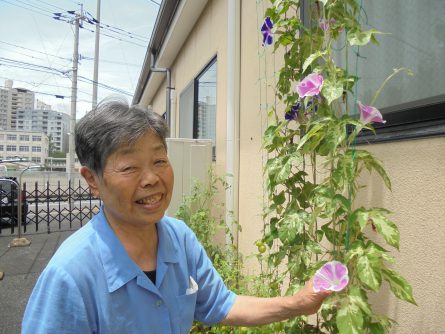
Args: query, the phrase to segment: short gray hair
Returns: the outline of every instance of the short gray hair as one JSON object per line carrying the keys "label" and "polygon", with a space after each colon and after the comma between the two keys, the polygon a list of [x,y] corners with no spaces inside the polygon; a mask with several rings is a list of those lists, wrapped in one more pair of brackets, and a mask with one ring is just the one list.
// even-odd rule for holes
{"label": "short gray hair", "polygon": [[161,116],[146,108],[138,105],[129,106],[128,102],[124,99],[107,99],[96,105],[98,106],[89,112],[76,124],[75,133],[75,150],[80,163],[95,172],[98,176],[102,176],[103,171],[107,158],[123,145],[131,146],[136,141],[148,132],[151,132],[160,138],[166,150],[166,138],[168,135],[168,127],[165,121]]}

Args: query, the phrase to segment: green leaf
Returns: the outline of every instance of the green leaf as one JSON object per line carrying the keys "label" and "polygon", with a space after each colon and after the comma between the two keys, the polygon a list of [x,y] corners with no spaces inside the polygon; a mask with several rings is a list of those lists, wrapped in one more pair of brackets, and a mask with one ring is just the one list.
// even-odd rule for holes
{"label": "green leaf", "polygon": [[381,285],[382,279],[380,270],[381,270],[379,261],[376,258],[370,257],[365,253],[364,255],[359,257],[357,262],[357,266],[358,276],[361,282],[362,282],[373,291],[378,291]]}
{"label": "green leaf", "polygon": [[400,299],[411,303],[417,305],[414,299],[412,292],[412,288],[408,281],[404,278],[398,273],[388,268],[383,268],[382,270],[383,278],[389,283],[391,291],[393,292],[396,297]]}
{"label": "green leaf", "polygon": [[332,81],[328,79],[326,79],[323,84],[322,91],[323,96],[325,97],[329,105],[335,100],[341,97],[343,93],[343,86],[342,82],[336,81]]}
{"label": "green leaf", "polygon": [[373,312],[372,311],[368,302],[367,299],[366,293],[359,288],[358,286],[354,285],[350,285],[348,290],[349,290],[348,296],[351,303],[359,307],[366,315],[371,316]]}
{"label": "green leaf", "polygon": [[308,67],[318,58],[326,54],[326,51],[318,51],[312,54],[304,61],[302,69],[302,72],[305,72]]}
{"label": "green leaf", "polygon": [[362,232],[369,220],[369,212],[367,211],[363,208],[358,208],[351,216],[351,223],[354,223],[356,220],[359,224]]}
{"label": "green leaf", "polygon": [[286,199],[284,191],[281,192],[277,195],[273,196],[273,200],[276,205],[280,205],[284,203]]}
{"label": "green leaf", "polygon": [[388,244],[399,250],[399,245],[400,235],[399,231],[396,225],[383,214],[388,211],[381,209],[372,209],[370,217],[373,223],[377,230],[383,237]]}
{"label": "green leaf", "polygon": [[369,326],[369,328],[372,334],[385,334],[385,330],[383,326],[381,324],[377,323],[371,323]]}
{"label": "green leaf", "polygon": [[362,46],[368,44],[373,36],[374,35],[383,33],[375,29],[371,29],[367,31],[359,31],[361,30],[352,31],[348,32],[347,37],[348,43],[352,46],[356,45],[358,46]]}
{"label": "green leaf", "polygon": [[363,315],[360,309],[357,305],[353,304],[345,304],[338,310],[336,318],[336,323],[340,334],[363,334]]}
{"label": "green leaf", "polygon": [[302,146],[316,134],[324,127],[324,125],[320,123],[318,123],[311,127],[311,128],[307,133],[300,141],[298,145],[297,150],[300,150]]}

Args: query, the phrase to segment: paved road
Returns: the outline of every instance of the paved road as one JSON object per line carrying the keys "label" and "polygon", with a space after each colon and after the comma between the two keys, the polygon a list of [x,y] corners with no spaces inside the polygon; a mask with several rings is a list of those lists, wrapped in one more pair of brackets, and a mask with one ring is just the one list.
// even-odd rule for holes
{"label": "paved road", "polygon": [[34,285],[39,275],[63,240],[64,240],[76,230],[69,230],[67,225],[63,231],[55,231],[49,234],[44,231],[37,233],[25,233],[26,238],[31,241],[31,245],[26,247],[7,247],[15,236],[3,230],[0,236],[0,272],[4,272],[4,276],[0,283],[0,334],[11,334],[20,333],[22,316],[28,299]]}

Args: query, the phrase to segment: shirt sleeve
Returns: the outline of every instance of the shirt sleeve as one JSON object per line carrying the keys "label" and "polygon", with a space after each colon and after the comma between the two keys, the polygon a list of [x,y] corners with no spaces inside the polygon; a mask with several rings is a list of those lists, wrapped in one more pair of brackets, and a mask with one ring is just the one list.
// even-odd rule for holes
{"label": "shirt sleeve", "polygon": [[69,333],[95,333],[95,330],[90,327],[86,310],[85,305],[78,287],[72,277],[62,269],[53,266],[47,267],[41,275],[33,290],[27,305],[22,323],[22,334],[26,334],[30,333],[34,334]]}
{"label": "shirt sleeve", "polygon": [[194,233],[190,231],[191,235],[192,254],[196,267],[196,282],[198,286],[197,299],[195,313],[195,319],[209,326],[211,326],[223,320],[231,309],[235,301],[236,295],[228,289],[217,271],[214,267],[205,250],[196,237]]}

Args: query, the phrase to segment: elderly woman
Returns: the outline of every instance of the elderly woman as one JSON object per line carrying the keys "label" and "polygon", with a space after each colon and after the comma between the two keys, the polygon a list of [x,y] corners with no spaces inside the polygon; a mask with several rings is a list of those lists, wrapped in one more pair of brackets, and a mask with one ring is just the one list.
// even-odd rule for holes
{"label": "elderly woman", "polygon": [[157,334],[188,333],[195,319],[209,325],[220,323],[228,325],[255,326],[317,311],[328,292],[314,293],[311,282],[294,296],[270,298],[239,296],[228,290],[193,233],[183,222],[164,215],[171,198],[173,186],[173,171],[168,159],[165,139],[168,131],[166,124],[160,116],[139,106],[130,107],[123,101],[105,101],[80,120],[76,127],[76,153],[82,165],[80,172],[87,182],[93,194],[102,200],[103,205],[99,213],[61,245],[41,275],[31,295],[24,315],[22,333],[153,333]]}

